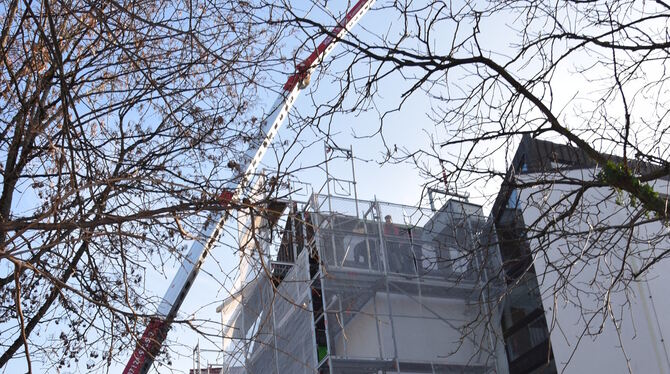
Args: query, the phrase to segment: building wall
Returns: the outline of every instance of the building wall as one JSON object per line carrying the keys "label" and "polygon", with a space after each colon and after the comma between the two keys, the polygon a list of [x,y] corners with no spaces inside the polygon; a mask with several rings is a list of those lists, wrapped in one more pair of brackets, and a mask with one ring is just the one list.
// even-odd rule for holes
{"label": "building wall", "polygon": [[[412,226],[408,221],[413,213],[409,207],[385,205],[376,213],[377,220],[384,216],[384,222],[340,214],[313,213],[306,217],[319,228],[314,230],[314,243],[308,240],[296,259],[296,263],[283,279],[261,271],[237,297],[238,303],[223,303],[222,313],[233,307],[240,313],[231,314],[233,335],[238,338],[240,351],[230,353],[234,366],[244,366],[247,373],[363,373],[374,372],[427,373],[431,372],[506,373],[505,369],[496,371],[496,364],[505,368],[503,344],[492,342],[497,334],[484,334],[490,314],[480,299],[482,292],[476,267],[483,249],[472,250],[475,236],[483,222],[480,207],[453,202],[438,212],[421,212],[421,226]],[[393,222],[386,222],[387,213],[396,211]]]}
{"label": "building wall", "polygon": [[[670,342],[670,299],[667,295],[670,282],[670,259],[665,259],[653,266],[643,277],[626,283],[620,280],[631,278],[631,273],[639,269],[646,259],[656,256],[670,248],[669,229],[657,222],[641,225],[635,228],[632,236],[624,227],[607,230],[599,230],[605,225],[624,225],[636,209],[625,196],[621,196],[607,187],[587,190],[572,218],[530,240],[542,301],[550,331],[553,352],[558,370],[570,373],[619,373],[631,371],[635,373],[670,373]],[[519,194],[519,207],[523,213],[523,220],[528,226],[537,221],[535,228],[542,228],[566,210],[573,198],[559,202],[574,189],[575,185],[557,184],[549,188],[524,189]],[[565,171],[568,178],[591,180],[598,171],[594,169]],[[664,181],[658,181],[655,186],[656,191],[668,195],[669,185]],[[520,177],[522,181],[535,180],[548,175],[527,174]],[[532,228],[526,234],[531,237],[539,233]],[[550,212],[542,218],[541,212]]]}
{"label": "building wall", "polygon": [[480,345],[485,346],[489,343],[482,340],[483,334],[479,328],[469,332],[464,339],[462,330],[467,322],[472,322],[476,317],[473,310],[467,307],[464,300],[429,298],[422,298],[420,304],[410,297],[394,294],[379,293],[376,297],[365,305],[352,321],[347,324],[343,334],[339,334],[334,344],[336,352],[344,353],[351,358],[380,358],[380,340],[383,359],[393,359],[394,355],[393,341],[397,344],[398,361],[419,362],[429,362],[447,364],[484,364],[484,360]]}

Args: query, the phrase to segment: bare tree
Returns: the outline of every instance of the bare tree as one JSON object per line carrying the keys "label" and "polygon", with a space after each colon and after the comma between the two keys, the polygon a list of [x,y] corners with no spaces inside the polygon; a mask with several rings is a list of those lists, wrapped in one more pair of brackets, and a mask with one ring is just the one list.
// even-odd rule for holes
{"label": "bare tree", "polygon": [[[327,8],[317,0],[300,9],[290,2],[102,2],[8,2],[4,3],[0,43],[2,63],[2,189],[0,200],[2,328],[0,367],[15,357],[24,357],[29,368],[35,355],[58,366],[83,356],[83,339],[95,340],[97,364],[110,362],[116,351],[133,346],[138,318],[149,314],[139,287],[142,267],[161,268],[167,256],[180,257],[182,241],[192,238],[209,211],[221,209],[216,198],[223,185],[239,173],[236,154],[254,139],[257,122],[254,100],[266,74],[287,60],[276,51],[286,28],[310,36],[302,47],[315,45],[338,21],[338,13],[312,18],[304,10]],[[670,174],[665,120],[669,103],[665,91],[668,42],[666,32],[670,7],[662,1],[648,2],[548,1],[434,2],[380,1],[373,13],[389,22],[341,40],[346,49],[337,60],[344,69],[325,69],[312,79],[314,91],[327,79],[335,80],[341,88],[328,101],[294,118],[298,133],[309,127],[329,138],[336,115],[361,111],[379,111],[379,126],[363,137],[380,137],[385,145],[380,163],[414,162],[425,173],[427,184],[446,183],[450,189],[481,188],[491,197],[497,193],[485,184],[506,182],[504,202],[514,189],[539,187],[530,200],[541,214],[511,240],[536,240],[540,245],[529,249],[531,258],[543,258],[563,276],[552,291],[556,299],[571,289],[570,274],[576,263],[568,254],[559,262],[547,255],[550,242],[570,236],[578,243],[596,232],[606,237],[578,261],[592,262],[611,257],[625,265],[638,226],[654,222],[665,225],[669,214],[666,200],[654,190],[653,182]],[[598,172],[585,179],[546,168],[540,179],[516,178],[511,154],[523,134],[572,144]],[[415,96],[432,101],[426,116],[433,126],[427,146],[416,149],[386,141],[387,122]],[[593,294],[596,301],[607,301],[613,290],[623,290],[668,255],[668,251],[648,250],[634,254],[640,266],[616,268]],[[597,206],[620,193],[628,220],[623,224],[602,220],[588,230],[576,229],[586,206]],[[58,344],[32,343],[31,337],[57,323],[65,326]],[[561,201],[543,205],[542,191],[552,191],[555,185],[572,186]],[[584,200],[589,191],[610,191],[597,199]],[[522,276],[505,274],[505,268],[500,271],[512,285]],[[659,231],[652,239],[661,244],[665,234]],[[614,250],[607,243],[630,243]],[[611,315],[607,307],[591,315]],[[523,274],[535,271],[526,264]]]}
{"label": "bare tree", "polygon": [[142,286],[146,268],[160,271],[166,263],[183,255],[183,242],[194,238],[210,212],[223,209],[217,198],[224,186],[238,176],[238,156],[257,136],[260,111],[254,104],[271,68],[284,64],[276,50],[284,33],[280,24],[271,24],[272,10],[263,3],[218,1],[147,1],[119,2],[9,0],[1,2],[0,73],[0,145],[2,184],[0,199],[0,327],[0,368],[13,359],[24,359],[30,372],[35,357],[43,367],[62,368],[88,356],[92,366],[106,368],[120,350],[134,347],[137,334],[143,327],[143,317],[154,312],[155,305]]}
{"label": "bare tree", "polygon": [[[344,69],[323,77],[337,81],[342,90],[303,119],[317,126],[326,135],[332,134],[330,125],[340,114],[367,111],[380,113],[379,126],[360,137],[380,137],[386,146],[379,163],[412,162],[424,171],[427,186],[445,183],[450,190],[474,189],[486,198],[497,218],[513,194],[526,221],[507,230],[507,240],[525,249],[507,259],[505,271],[519,264],[520,274],[504,273],[511,290],[520,285],[525,273],[545,282],[545,287],[536,284],[555,304],[570,303],[582,312],[582,338],[600,335],[606,324],[613,323],[621,340],[621,323],[636,281],[644,280],[659,263],[667,263],[668,179],[670,173],[667,126],[670,97],[667,93],[668,41],[667,29],[670,7],[666,2],[600,1],[500,1],[430,2],[388,1],[377,5],[376,14],[390,23],[343,41],[349,52],[340,59]],[[426,113],[427,145],[413,149],[395,141],[387,141],[387,125],[398,111],[417,109],[408,103],[414,99],[431,101]],[[543,139],[569,145],[545,154],[543,162],[530,165],[512,157],[523,136]],[[327,32],[324,22],[297,16],[289,22],[304,29]],[[406,124],[408,133],[416,131],[415,124]],[[537,275],[533,264],[544,264]],[[576,168],[589,171],[575,175]],[[557,258],[556,246],[564,249]],[[559,329],[551,320],[550,329]],[[498,196],[500,182],[505,186]]]}

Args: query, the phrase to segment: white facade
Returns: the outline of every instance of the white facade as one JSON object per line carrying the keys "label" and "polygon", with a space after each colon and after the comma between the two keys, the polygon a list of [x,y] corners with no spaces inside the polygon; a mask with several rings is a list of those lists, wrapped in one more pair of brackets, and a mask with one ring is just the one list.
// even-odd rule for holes
{"label": "white facade", "polygon": [[[528,230],[529,241],[551,339],[551,346],[558,371],[568,373],[670,373],[670,258],[662,259],[641,276],[634,279],[633,274],[655,257],[670,249],[669,228],[658,222],[642,223],[647,217],[640,215],[631,230],[630,221],[641,210],[625,196],[609,188],[591,188],[586,191],[570,218],[563,220],[561,214],[569,208],[575,198],[577,185],[568,180],[595,180],[598,169],[582,169],[553,174],[524,174],[518,177],[522,181],[561,179],[567,183],[524,189],[518,193],[518,203]],[[670,188],[667,181],[657,181],[654,186],[656,191],[667,196]]]}

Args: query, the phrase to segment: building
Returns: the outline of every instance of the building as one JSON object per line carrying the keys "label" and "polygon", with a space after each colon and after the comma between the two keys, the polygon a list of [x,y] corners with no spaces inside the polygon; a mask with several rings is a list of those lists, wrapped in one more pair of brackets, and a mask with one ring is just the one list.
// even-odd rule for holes
{"label": "building", "polygon": [[[499,247],[508,291],[503,303],[501,325],[511,373],[589,372],[594,373],[670,373],[670,319],[670,299],[665,297],[670,279],[670,262],[666,259],[654,264],[643,276],[635,276],[637,270],[670,248],[667,226],[653,220],[646,222],[637,205],[625,195],[606,187],[593,186],[582,188],[581,181],[596,181],[601,169],[586,154],[572,147],[535,139],[525,136],[522,140],[492,211],[497,230]],[[668,179],[652,181],[654,190],[668,196]],[[644,163],[632,161],[629,167],[641,171],[654,167]],[[615,156],[607,156],[611,161],[620,162]]]}
{"label": "building", "polygon": [[285,202],[282,209],[275,206],[276,217],[257,217],[253,226],[261,240],[248,240],[240,278],[236,292],[218,308],[222,315],[225,357],[224,372],[273,373],[507,373],[507,364],[498,324],[500,312],[493,300],[502,293],[501,282],[491,277],[500,267],[498,250],[481,239],[488,228],[480,207],[463,200],[452,199],[435,211],[386,203],[325,195],[312,195],[305,204]]}
{"label": "building", "polygon": [[[481,208],[462,199],[450,199],[438,209],[424,209],[356,198],[355,188],[351,197],[312,194],[303,204],[279,199],[267,210],[274,213],[247,217],[249,230],[241,235],[241,271],[233,295],[220,306],[223,329],[224,373],[498,373],[529,374],[567,372],[670,373],[670,348],[665,339],[670,332],[670,298],[662,298],[670,277],[668,261],[659,261],[639,278],[632,275],[670,247],[667,226],[653,220],[626,227],[638,208],[627,197],[607,187],[589,187],[580,192],[580,182],[597,180],[601,169],[584,154],[572,147],[524,137],[489,217],[484,219]],[[668,180],[657,180],[653,188],[667,196],[670,191]],[[631,167],[644,171],[653,166],[631,161]]]}

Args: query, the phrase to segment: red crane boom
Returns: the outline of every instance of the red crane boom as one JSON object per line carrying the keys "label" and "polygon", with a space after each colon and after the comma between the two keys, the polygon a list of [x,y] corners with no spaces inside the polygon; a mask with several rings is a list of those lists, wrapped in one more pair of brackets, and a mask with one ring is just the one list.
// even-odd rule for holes
{"label": "red crane boom", "polygon": [[[300,91],[306,87],[312,73],[332,50],[337,43],[360,19],[368,11],[375,0],[358,0],[338,24],[306,59],[297,65],[295,73],[289,76],[263,125],[264,138],[259,138],[257,142],[253,142],[245,154],[246,168],[238,185],[225,191],[220,197],[222,205],[226,208],[234,201],[239,201],[243,195],[264,155],[282,124],[285,120]],[[205,258],[218,240],[228,214],[227,210],[214,215],[214,224],[206,225],[200,235],[207,239],[203,242],[195,240],[160,304],[155,317],[151,319],[137,345],[122,374],[147,374],[165,339],[170,326],[196,277]]]}

